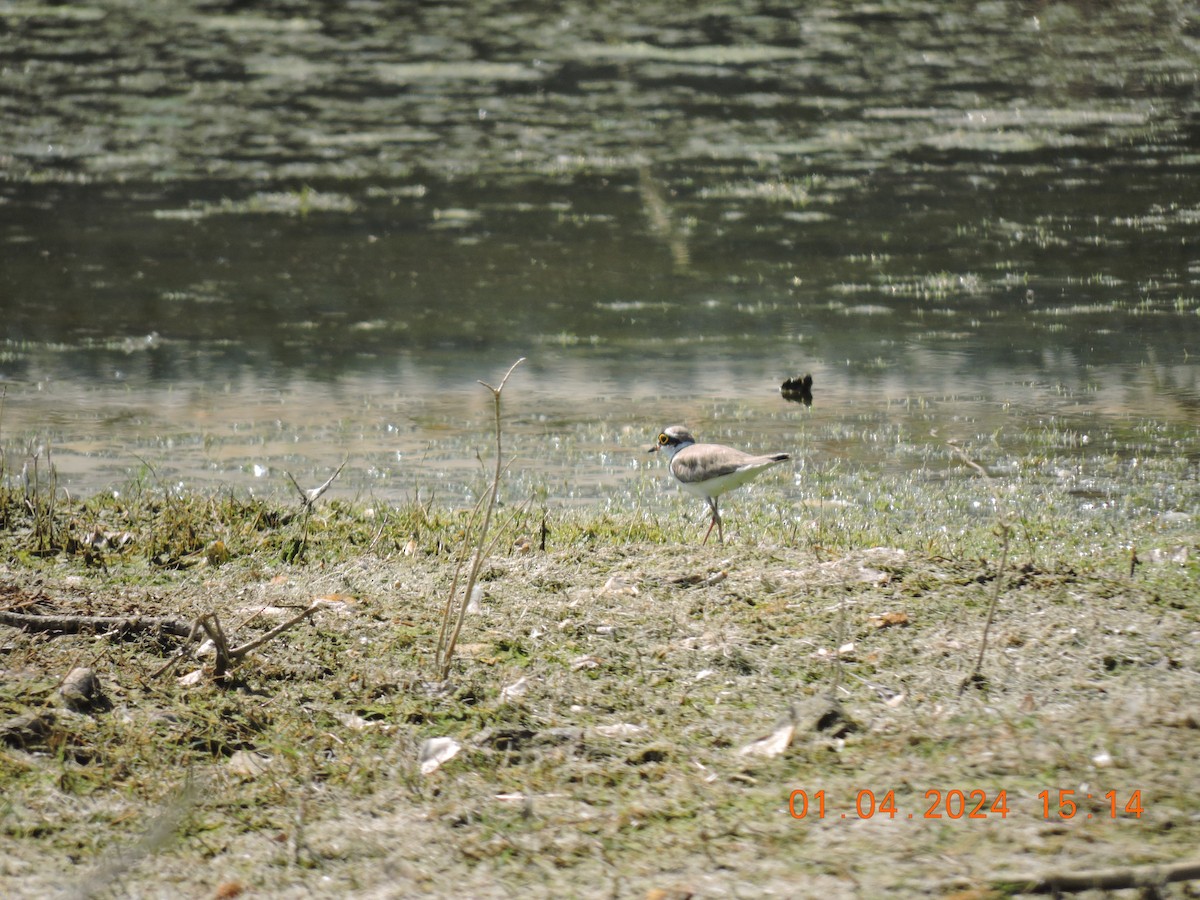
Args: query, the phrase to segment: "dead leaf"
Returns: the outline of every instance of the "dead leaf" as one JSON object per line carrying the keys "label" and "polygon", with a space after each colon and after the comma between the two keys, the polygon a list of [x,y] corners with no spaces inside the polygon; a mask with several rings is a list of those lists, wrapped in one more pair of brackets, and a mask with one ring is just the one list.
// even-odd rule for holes
{"label": "dead leaf", "polygon": [[419,757],[420,761],[420,773],[424,776],[428,776],[437,770],[441,765],[455,757],[461,751],[462,747],[454,738],[444,737],[434,737],[426,740],[421,746]]}
{"label": "dead leaf", "polygon": [[646,900],[691,900],[694,896],[694,892],[689,889],[683,888],[671,888],[667,889],[657,888],[651,888],[646,895]]}
{"label": "dead leaf", "polygon": [[796,727],[793,722],[789,721],[782,724],[772,733],[748,744],[738,750],[738,755],[749,756],[758,756],[770,758],[781,755],[790,745]]}
{"label": "dead leaf", "polygon": [[180,676],[176,682],[181,686],[193,686],[201,683],[204,678],[204,669],[198,669]]}
{"label": "dead leaf", "polygon": [[847,642],[836,649],[832,651],[825,648],[819,648],[816,654],[818,658],[837,658],[847,660],[854,660],[855,644],[852,642]]}
{"label": "dead leaf", "polygon": [[612,595],[635,596],[639,595],[639,589],[635,584],[623,575],[619,574],[613,574],[606,582],[602,589],[602,593]]}
{"label": "dead leaf", "polygon": [[528,688],[528,678],[523,676],[514,683],[503,688],[500,692],[500,701],[503,703],[511,703],[518,699],[525,694]]}
{"label": "dead leaf", "polygon": [[273,759],[267,755],[254,751],[239,750],[235,752],[226,763],[226,767],[232,774],[246,778],[256,778],[268,771],[273,766]]}
{"label": "dead leaf", "polygon": [[908,625],[910,621],[909,616],[904,612],[900,611],[884,613],[880,615],[870,617],[868,620],[869,624],[876,628],[882,628],[900,625]]}
{"label": "dead leaf", "polygon": [[345,727],[355,731],[362,731],[372,727],[375,723],[357,714],[334,711],[332,715]]}
{"label": "dead leaf", "polygon": [[311,601],[315,604],[319,604],[333,606],[346,606],[356,604],[358,601],[352,595],[337,593],[324,595],[314,596]]}
{"label": "dead leaf", "polygon": [[648,730],[645,726],[628,723],[617,723],[617,724],[597,726],[593,730],[601,736],[611,738],[623,738],[634,737],[643,734]]}

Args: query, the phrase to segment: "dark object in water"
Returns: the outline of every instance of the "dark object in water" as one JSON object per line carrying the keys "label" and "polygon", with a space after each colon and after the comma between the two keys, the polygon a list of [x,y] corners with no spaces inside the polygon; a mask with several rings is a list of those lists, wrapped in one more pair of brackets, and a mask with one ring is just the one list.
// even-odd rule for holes
{"label": "dark object in water", "polygon": [[781,393],[786,400],[802,403],[806,406],[812,406],[812,390],[813,378],[810,373],[805,375],[787,379],[782,384],[780,388]]}

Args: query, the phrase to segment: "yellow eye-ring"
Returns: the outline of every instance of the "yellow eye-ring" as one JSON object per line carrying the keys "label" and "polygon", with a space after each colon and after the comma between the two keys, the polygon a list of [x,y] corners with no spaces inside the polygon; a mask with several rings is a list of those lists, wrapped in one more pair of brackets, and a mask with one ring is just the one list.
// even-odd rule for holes
{"label": "yellow eye-ring", "polygon": [[666,433],[660,433],[658,440],[659,445],[667,445],[670,439]]}

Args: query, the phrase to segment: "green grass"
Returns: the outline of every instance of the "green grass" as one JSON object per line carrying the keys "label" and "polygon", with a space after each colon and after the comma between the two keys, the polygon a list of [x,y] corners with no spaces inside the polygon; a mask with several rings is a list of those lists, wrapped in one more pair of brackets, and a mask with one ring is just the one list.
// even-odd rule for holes
{"label": "green grass", "polygon": [[[212,664],[206,656],[160,673],[182,641],[150,634],[40,635],[1,625],[0,723],[31,712],[55,714],[45,738],[0,748],[0,886],[35,892],[80,886],[98,896],[166,890],[205,896],[231,880],[271,894],[372,891],[398,883],[407,894],[488,893],[491,885],[583,896],[685,887],[717,895],[766,886],[786,893],[801,881],[834,896],[986,885],[1014,873],[1173,861],[1189,854],[1200,836],[1189,715],[1200,659],[1193,637],[1200,619],[1200,486],[1187,454],[1086,459],[1102,490],[1080,496],[1055,473],[1064,436],[1043,432],[990,483],[947,459],[944,470],[882,474],[810,467],[798,501],[767,481],[725,503],[727,546],[698,546],[707,521],[697,503],[664,496],[620,510],[529,508],[481,569],[482,611],[468,616],[448,682],[435,683],[433,658],[442,605],[469,513],[435,506],[321,501],[306,524],[288,502],[142,489],[80,501],[0,487],[0,608],[85,615],[218,616],[233,643],[250,639],[322,596],[335,601],[243,659],[226,684],[177,677]],[[1051,827],[1038,813],[1037,792],[1081,786],[1143,792],[1144,818]],[[924,820],[926,789],[1007,790],[1013,815],[984,822]],[[73,714],[60,707],[56,686],[75,665],[97,671],[113,709]],[[894,790],[903,821],[840,819],[861,789]],[[837,815],[798,823],[786,809],[794,788],[824,789]],[[979,689],[957,691],[977,655],[985,613],[999,577],[1001,593]],[[792,711],[797,731],[781,756],[739,754]],[[418,772],[420,745],[431,737],[454,737],[463,749],[430,776]],[[832,697],[855,727],[837,735],[813,724]],[[998,514],[1013,525],[1007,567],[999,572]],[[918,861],[960,854],[977,864],[931,870]],[[267,763],[258,773],[237,768],[238,753],[254,751]]]}

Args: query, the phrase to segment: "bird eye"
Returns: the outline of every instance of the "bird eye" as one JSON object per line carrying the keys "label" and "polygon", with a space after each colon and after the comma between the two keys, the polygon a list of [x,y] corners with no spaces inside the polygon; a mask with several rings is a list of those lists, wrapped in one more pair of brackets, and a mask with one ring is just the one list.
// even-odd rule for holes
{"label": "bird eye", "polygon": [[659,445],[665,445],[669,443],[669,436],[665,433],[660,433],[658,439]]}

